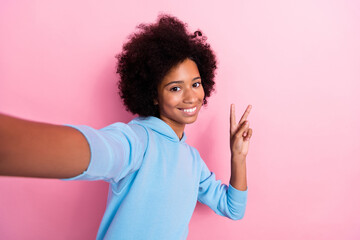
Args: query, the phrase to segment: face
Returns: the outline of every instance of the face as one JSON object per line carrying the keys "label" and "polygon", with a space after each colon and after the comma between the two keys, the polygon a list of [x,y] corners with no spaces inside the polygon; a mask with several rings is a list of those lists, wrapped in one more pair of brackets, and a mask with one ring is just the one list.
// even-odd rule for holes
{"label": "face", "polygon": [[204,90],[202,86],[199,72],[196,63],[190,59],[186,59],[181,63],[171,69],[169,73],[164,78],[158,87],[158,99],[155,100],[155,104],[159,104],[160,118],[169,125],[176,131],[174,128],[183,129],[186,124],[192,123],[196,120],[204,99]]}

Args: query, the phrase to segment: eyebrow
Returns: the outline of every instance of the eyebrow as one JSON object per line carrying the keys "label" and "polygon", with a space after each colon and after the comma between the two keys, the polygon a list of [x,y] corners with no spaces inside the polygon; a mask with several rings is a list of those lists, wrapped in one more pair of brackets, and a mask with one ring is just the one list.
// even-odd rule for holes
{"label": "eyebrow", "polygon": [[[168,83],[163,87],[165,87],[171,84],[178,83],[183,83],[185,82],[181,80],[179,81],[173,81]],[[191,80],[193,81],[199,79],[200,79],[200,77],[196,77]]]}

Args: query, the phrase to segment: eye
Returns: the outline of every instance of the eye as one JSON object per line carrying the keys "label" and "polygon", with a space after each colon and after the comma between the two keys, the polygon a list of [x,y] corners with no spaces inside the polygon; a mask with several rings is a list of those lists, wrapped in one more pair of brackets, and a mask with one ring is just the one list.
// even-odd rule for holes
{"label": "eye", "polygon": [[169,90],[171,91],[175,91],[173,92],[180,91],[180,87],[173,87]]}
{"label": "eye", "polygon": [[193,84],[193,87],[198,88],[196,87],[200,87],[201,83],[202,82],[197,82]]}

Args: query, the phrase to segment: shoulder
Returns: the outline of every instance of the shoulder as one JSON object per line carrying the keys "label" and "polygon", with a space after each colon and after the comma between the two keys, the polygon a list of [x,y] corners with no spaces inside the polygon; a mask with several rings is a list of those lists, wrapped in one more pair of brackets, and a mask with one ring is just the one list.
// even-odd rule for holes
{"label": "shoulder", "polygon": [[191,154],[194,160],[195,158],[196,162],[202,166],[204,163],[204,162],[198,150],[194,147],[186,143],[185,143]]}
{"label": "shoulder", "polygon": [[118,144],[129,145],[135,148],[139,148],[146,149],[148,139],[146,130],[141,125],[130,123],[116,122],[102,128],[98,130],[87,126],[75,126],[87,137],[89,144],[94,145],[104,145],[111,148],[113,147],[117,148]]}
{"label": "shoulder", "polygon": [[199,158],[200,158],[200,154],[198,150],[194,147],[186,143],[185,143],[191,152]]}
{"label": "shoulder", "polygon": [[117,122],[111,124],[101,129],[100,130],[104,132],[109,132],[107,133],[112,134],[116,135],[118,133],[126,133],[131,137],[142,139],[145,139],[147,135],[147,131],[145,127],[136,123],[137,122],[130,121],[129,123]]}

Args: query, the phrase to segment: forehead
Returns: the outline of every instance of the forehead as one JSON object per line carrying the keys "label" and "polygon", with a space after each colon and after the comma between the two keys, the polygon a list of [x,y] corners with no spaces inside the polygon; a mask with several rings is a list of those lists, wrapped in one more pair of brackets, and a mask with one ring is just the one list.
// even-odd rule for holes
{"label": "forehead", "polygon": [[161,85],[166,84],[172,81],[182,81],[191,80],[196,77],[200,77],[200,75],[196,64],[193,60],[189,59],[187,59],[182,62],[170,69],[170,70],[165,76],[161,83]]}

